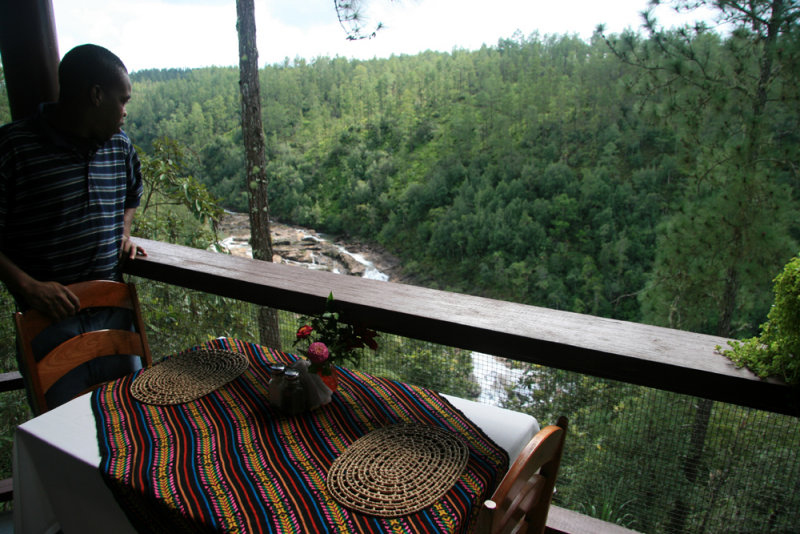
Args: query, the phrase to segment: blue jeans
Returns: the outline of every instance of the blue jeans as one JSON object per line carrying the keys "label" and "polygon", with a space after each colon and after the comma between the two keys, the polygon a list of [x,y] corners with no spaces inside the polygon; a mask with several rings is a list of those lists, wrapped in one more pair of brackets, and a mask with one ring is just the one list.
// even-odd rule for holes
{"label": "blue jeans", "polygon": [[[44,395],[49,408],[65,403],[79,393],[94,385],[121,377],[142,368],[141,358],[136,355],[111,355],[93,359],[77,367],[56,382]],[[133,330],[132,314],[128,309],[108,307],[110,308],[91,308],[82,311],[78,314],[52,325],[40,333],[32,342],[33,353],[37,361],[41,359],[50,351],[63,342],[82,333],[104,329]]]}

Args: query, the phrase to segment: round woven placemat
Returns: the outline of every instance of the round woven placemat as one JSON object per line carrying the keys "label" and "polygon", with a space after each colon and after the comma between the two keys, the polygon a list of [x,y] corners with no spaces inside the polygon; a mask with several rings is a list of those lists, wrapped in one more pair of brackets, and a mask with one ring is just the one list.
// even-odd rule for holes
{"label": "round woven placemat", "polygon": [[134,380],[131,386],[131,392],[134,398],[144,403],[162,405],[180,404],[194,400],[215,390],[234,379],[246,370],[249,364],[248,357],[244,353],[212,349],[199,349],[178,353],[142,371]]}
{"label": "round woven placemat", "polygon": [[432,504],[443,496],[456,482],[463,472],[467,464],[469,453],[467,446],[457,435],[444,429],[417,424],[399,424],[380,428],[361,437],[348,447],[333,463],[327,475],[327,487],[334,499],[345,507],[372,515],[384,517],[395,517],[415,512]]}

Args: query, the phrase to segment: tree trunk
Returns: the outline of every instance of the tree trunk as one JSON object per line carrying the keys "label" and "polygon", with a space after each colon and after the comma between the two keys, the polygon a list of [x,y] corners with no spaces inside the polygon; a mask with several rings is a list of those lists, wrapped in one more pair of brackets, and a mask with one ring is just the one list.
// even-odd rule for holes
{"label": "tree trunk", "polygon": [[[265,145],[261,118],[260,87],[258,75],[258,54],[256,42],[256,30],[253,0],[236,0],[237,28],[239,43],[239,53],[242,129],[245,148],[247,191],[248,190],[251,243],[254,258],[271,262],[273,254],[271,240],[269,207],[267,195],[267,185]],[[269,308],[261,308],[258,315],[260,343],[280,350],[280,339],[278,326],[277,311]]]}
{"label": "tree trunk", "polygon": [[[706,437],[714,402],[710,400],[700,398],[698,402],[691,429],[690,441],[682,465],[682,471],[687,481],[694,486],[701,486],[705,487],[705,483],[698,484],[699,477],[702,472],[702,463]],[[717,325],[717,335],[723,337],[729,337],[731,333],[731,318],[736,296],[736,276],[733,268],[730,268],[727,273],[725,293],[725,302],[723,306],[723,314]],[[677,499],[670,516],[670,522],[667,529],[668,532],[684,532],[686,517],[689,511],[683,496]],[[704,532],[705,528],[701,525],[699,532]]]}

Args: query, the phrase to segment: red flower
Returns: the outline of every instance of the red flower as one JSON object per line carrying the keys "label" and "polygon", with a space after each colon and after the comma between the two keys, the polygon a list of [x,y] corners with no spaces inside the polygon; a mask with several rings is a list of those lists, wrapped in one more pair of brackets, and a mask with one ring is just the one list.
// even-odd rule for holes
{"label": "red flower", "polygon": [[309,325],[305,325],[301,327],[297,331],[296,335],[297,339],[303,339],[309,337],[313,330],[313,327]]}

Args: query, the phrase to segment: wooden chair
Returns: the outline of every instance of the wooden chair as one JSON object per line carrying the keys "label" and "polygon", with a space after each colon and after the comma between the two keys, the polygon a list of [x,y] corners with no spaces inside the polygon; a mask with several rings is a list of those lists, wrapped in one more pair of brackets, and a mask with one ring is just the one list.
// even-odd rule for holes
{"label": "wooden chair", "polygon": [[476,532],[496,534],[517,533],[542,534],[544,530],[562,455],[568,422],[566,417],[561,416],[555,425],[548,426],[538,432],[520,453],[490,499],[485,502],[479,518]]}
{"label": "wooden chair", "polygon": [[[15,313],[15,320],[23,362],[25,366],[36,416],[48,410],[45,394],[56,382],[74,368],[97,357],[122,354],[139,355],[143,366],[150,366],[152,361],[135,286],[131,284],[104,280],[78,283],[66,286],[80,299],[81,309],[100,307],[117,307],[131,310],[135,331],[121,330],[102,330],[81,334],[65,341],[53,349],[37,362],[31,345],[37,335],[54,322],[50,317],[36,310]],[[97,384],[78,394],[92,390],[101,384]]]}

